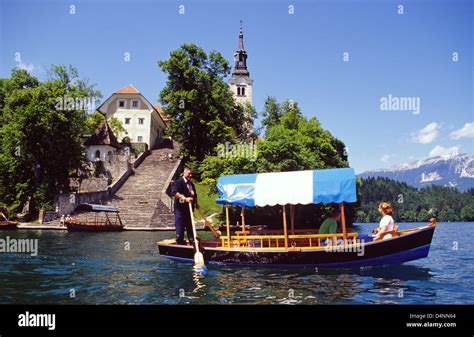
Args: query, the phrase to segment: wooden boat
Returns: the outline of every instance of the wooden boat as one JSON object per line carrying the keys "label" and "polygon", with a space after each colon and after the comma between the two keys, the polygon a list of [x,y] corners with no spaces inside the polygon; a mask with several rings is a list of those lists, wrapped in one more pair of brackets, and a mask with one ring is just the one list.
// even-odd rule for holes
{"label": "wooden boat", "polygon": [[0,230],[12,230],[17,229],[17,222],[11,221],[10,222],[4,213],[0,211]]}
{"label": "wooden boat", "polygon": [[[76,208],[74,213],[77,214],[74,218],[65,220],[65,224],[68,231],[75,232],[112,232],[124,230],[124,226],[119,215],[119,210],[115,207],[93,204],[81,204]],[[89,213],[93,213],[93,216],[90,216]],[[114,214],[114,216],[110,216],[110,214]]]}
{"label": "wooden boat", "polygon": [[[382,237],[376,241],[369,235],[361,235],[355,232],[347,232],[344,213],[344,203],[356,202],[356,181],[354,169],[348,168],[339,169],[221,176],[217,185],[220,196],[216,203],[225,205],[227,234],[212,240],[199,240],[200,249],[207,264],[243,266],[300,267],[358,268],[402,263],[427,257],[436,225],[435,219],[425,226],[399,231],[397,227],[391,232],[385,234],[391,234],[391,238]],[[293,204],[338,203],[341,211],[341,232],[334,234],[320,234],[314,230],[294,230],[294,211]],[[259,207],[281,205],[283,209],[283,229],[278,231],[246,230],[244,208],[249,207]],[[179,246],[174,239],[157,242],[160,255],[176,261],[193,262],[194,247],[188,244]],[[229,219],[229,205],[242,206],[242,230],[231,234]],[[287,208],[288,204],[290,208],[290,229],[287,223]],[[337,243],[332,243],[332,238],[336,238]]]}

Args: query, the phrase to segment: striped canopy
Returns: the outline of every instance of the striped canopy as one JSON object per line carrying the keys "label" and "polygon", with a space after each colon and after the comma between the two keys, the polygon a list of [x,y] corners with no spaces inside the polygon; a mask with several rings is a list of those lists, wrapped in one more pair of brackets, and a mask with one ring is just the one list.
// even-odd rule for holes
{"label": "striped canopy", "polygon": [[223,204],[252,207],[257,206],[268,206],[292,204],[306,204],[356,202],[356,177],[353,168],[341,168],[337,169],[314,170],[270,173],[233,175],[222,176],[218,179],[217,186],[220,197],[215,201],[219,204]]}

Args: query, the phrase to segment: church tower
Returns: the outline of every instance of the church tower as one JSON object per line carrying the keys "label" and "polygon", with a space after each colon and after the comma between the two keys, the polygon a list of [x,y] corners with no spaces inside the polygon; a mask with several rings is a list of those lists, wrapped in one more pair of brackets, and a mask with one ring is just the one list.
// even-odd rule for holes
{"label": "church tower", "polygon": [[242,21],[240,21],[240,29],[238,47],[234,55],[234,61],[235,63],[231,78],[229,81],[229,85],[234,95],[235,101],[239,103],[244,103],[249,102],[252,106],[252,87],[253,81],[250,77],[249,72],[247,68],[247,53],[244,47],[243,32],[242,25]]}

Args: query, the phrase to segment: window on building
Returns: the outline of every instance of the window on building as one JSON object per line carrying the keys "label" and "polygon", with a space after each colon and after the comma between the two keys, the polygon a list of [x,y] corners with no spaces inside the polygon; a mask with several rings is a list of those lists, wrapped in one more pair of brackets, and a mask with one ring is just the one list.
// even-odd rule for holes
{"label": "window on building", "polygon": [[138,136],[137,139],[138,142],[142,142],[143,141],[143,137],[142,136]]}
{"label": "window on building", "polygon": [[145,124],[144,123],[144,118],[139,118],[138,120],[138,124],[141,125]]}
{"label": "window on building", "polygon": [[130,124],[131,118],[125,118],[125,123],[126,125]]}
{"label": "window on building", "polygon": [[100,160],[100,158],[101,154],[99,150],[96,150],[95,155],[95,160]]}
{"label": "window on building", "polygon": [[240,96],[241,94],[241,88],[239,87],[237,87],[237,95]]}
{"label": "window on building", "polygon": [[241,90],[241,95],[244,96],[245,96],[245,87],[242,87]]}
{"label": "window on building", "polygon": [[139,106],[139,100],[133,100],[132,103],[132,107],[134,108],[138,108]]}
{"label": "window on building", "polygon": [[113,158],[113,153],[112,151],[108,151],[107,156],[107,160],[109,161],[113,161],[114,157]]}
{"label": "window on building", "polygon": [[121,107],[125,107],[125,100],[119,100],[118,102],[118,106]]}

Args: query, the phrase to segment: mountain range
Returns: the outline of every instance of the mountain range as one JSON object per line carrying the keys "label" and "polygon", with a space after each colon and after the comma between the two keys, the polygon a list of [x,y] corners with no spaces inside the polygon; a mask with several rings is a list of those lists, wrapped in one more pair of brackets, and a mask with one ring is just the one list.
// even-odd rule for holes
{"label": "mountain range", "polygon": [[384,177],[403,182],[408,184],[417,188],[422,188],[433,184],[444,186],[455,187],[461,191],[465,191],[470,188],[474,187],[474,155],[470,154],[452,154],[454,155],[437,156],[398,165],[383,169],[369,170],[358,175],[359,178],[376,177]]}

